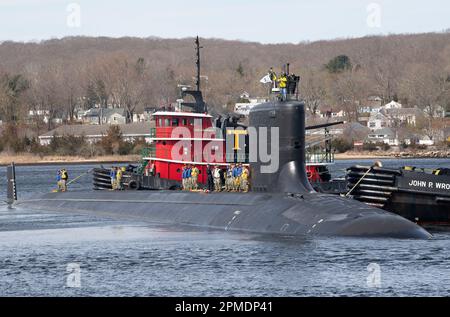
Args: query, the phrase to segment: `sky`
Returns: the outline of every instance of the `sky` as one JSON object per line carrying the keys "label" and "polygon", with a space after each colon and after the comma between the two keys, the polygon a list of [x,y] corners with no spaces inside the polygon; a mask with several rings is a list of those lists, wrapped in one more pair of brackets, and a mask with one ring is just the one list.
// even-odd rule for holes
{"label": "sky", "polygon": [[450,0],[316,0],[312,1],[300,0],[180,0],[68,0],[0,0],[0,41],[35,41],[79,35],[120,37],[124,36],[141,37],[182,38],[196,36],[267,43],[290,43],[397,33],[412,33],[439,32],[450,29]]}

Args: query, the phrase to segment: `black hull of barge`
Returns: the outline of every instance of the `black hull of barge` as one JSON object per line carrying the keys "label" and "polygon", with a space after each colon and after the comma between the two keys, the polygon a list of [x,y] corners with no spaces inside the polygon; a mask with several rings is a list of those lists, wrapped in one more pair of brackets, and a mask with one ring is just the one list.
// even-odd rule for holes
{"label": "black hull of barge", "polygon": [[[443,225],[450,226],[450,192],[444,184],[450,184],[450,176],[443,176],[429,174],[422,172],[400,170],[380,168],[373,168],[371,172],[362,180],[352,193],[352,197],[357,200],[383,209],[399,215],[411,221],[424,225]],[[353,188],[356,184],[368,170],[369,167],[356,166],[348,169],[347,177],[349,190]]]}

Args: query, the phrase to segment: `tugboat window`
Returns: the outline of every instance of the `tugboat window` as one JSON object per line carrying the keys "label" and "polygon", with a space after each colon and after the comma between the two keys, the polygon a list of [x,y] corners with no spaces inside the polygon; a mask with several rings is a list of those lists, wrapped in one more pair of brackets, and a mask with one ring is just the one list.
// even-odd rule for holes
{"label": "tugboat window", "polygon": [[187,125],[187,119],[183,118],[185,119],[182,119],[182,125],[185,126]]}
{"label": "tugboat window", "polygon": [[163,126],[163,121],[160,117],[159,119],[158,122],[159,120],[158,126],[161,127]]}
{"label": "tugboat window", "polygon": [[179,126],[179,119],[177,118],[173,118],[172,121],[172,126],[176,127]]}
{"label": "tugboat window", "polygon": [[170,127],[170,119],[165,119],[165,125],[166,127]]}

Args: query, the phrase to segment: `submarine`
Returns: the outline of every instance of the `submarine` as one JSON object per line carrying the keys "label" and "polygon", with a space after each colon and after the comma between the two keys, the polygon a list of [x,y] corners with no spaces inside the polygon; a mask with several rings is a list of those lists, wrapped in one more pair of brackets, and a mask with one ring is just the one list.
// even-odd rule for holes
{"label": "submarine", "polygon": [[[294,82],[285,98],[278,96],[250,110],[248,126],[257,131],[261,129],[276,130],[278,135],[267,138],[266,149],[278,148],[278,168],[267,172],[267,160],[256,155],[256,161],[244,162],[250,171],[250,190],[246,192],[229,192],[187,191],[180,189],[181,169],[185,163],[199,166],[199,186],[207,182],[206,169],[211,165],[223,168],[239,160],[238,150],[240,142],[245,143],[252,135],[243,133],[228,134],[229,129],[238,128],[240,132],[247,130],[231,118],[213,118],[208,112],[200,90],[200,52],[197,38],[197,90],[184,90],[182,95],[191,95],[196,102],[181,104],[181,108],[170,111],[159,111],[154,114],[156,125],[153,142],[154,149],[145,153],[140,168],[124,172],[124,190],[110,190],[109,170],[99,168],[94,172],[93,183],[94,189],[76,191],[56,192],[39,195],[22,200],[15,200],[13,204],[20,207],[50,211],[84,212],[94,215],[141,221],[153,224],[196,228],[202,230],[216,230],[285,236],[328,236],[382,238],[427,239],[432,236],[418,225],[400,216],[349,198],[316,192],[309,183],[305,166],[305,106],[298,94],[298,77]],[[223,154],[216,154],[213,162],[200,158],[188,150],[196,141],[202,149],[209,148],[214,152],[222,145],[231,144]],[[187,137],[174,136],[174,130],[198,132],[198,125],[205,130],[225,131],[216,135]],[[17,199],[13,170],[10,168],[8,178],[8,195],[11,200]],[[173,148],[182,143],[178,153]],[[244,157],[248,160],[248,152],[244,152]],[[173,157],[174,152],[182,157]]]}

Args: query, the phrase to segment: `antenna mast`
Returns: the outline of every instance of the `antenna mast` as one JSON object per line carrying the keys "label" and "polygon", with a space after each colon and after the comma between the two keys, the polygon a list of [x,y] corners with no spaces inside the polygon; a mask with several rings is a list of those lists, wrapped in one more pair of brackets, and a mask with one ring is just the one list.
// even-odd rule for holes
{"label": "antenna mast", "polygon": [[196,63],[197,67],[197,80],[196,84],[197,88],[197,91],[200,91],[201,73],[201,60],[200,49],[204,47],[202,47],[200,46],[199,37],[197,36],[195,43],[196,45],[197,59]]}

